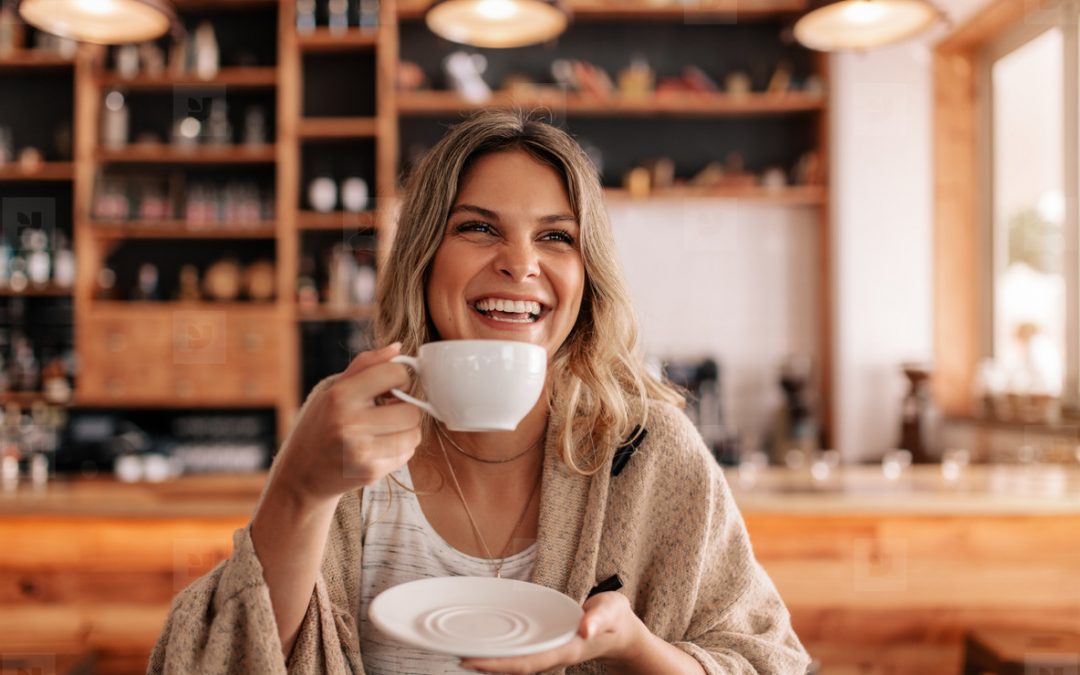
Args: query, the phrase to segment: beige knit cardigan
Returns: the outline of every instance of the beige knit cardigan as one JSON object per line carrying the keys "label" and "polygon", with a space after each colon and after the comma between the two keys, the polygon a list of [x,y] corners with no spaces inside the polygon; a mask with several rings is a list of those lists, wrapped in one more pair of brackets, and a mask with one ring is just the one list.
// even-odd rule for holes
{"label": "beige knit cardigan", "polygon": [[[649,411],[646,438],[618,476],[607,469],[586,477],[567,470],[551,433],[545,451],[534,582],[560,591],[582,603],[596,584],[618,573],[634,611],[651,631],[697,659],[709,675],[755,673],[793,675],[805,674],[809,659],[790,625],[790,616],[769,577],[754,558],[745,527],[720,470],[687,417],[672,405],[654,404]],[[247,527],[236,531],[232,556],[182,591],[175,599],[151,658],[148,672],[187,675],[198,673],[364,673],[358,634],[362,545],[359,489],[340,498],[329,536],[322,569],[288,663],[283,657],[268,588]],[[600,664],[591,662],[551,672],[579,675],[606,672]],[[319,383],[315,391],[330,385],[337,375]]]}

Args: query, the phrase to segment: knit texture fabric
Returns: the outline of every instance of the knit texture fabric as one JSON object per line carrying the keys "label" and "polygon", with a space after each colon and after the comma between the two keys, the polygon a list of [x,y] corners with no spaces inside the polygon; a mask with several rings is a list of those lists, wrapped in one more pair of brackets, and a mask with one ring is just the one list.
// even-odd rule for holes
{"label": "knit texture fabric", "polygon": [[[583,604],[592,586],[618,573],[635,613],[653,633],[696,658],[708,675],[762,674],[804,675],[810,660],[791,627],[789,614],[771,580],[754,557],[745,527],[721,471],[688,418],[674,406],[655,402],[649,409],[646,439],[618,477],[606,469],[588,477],[571,472],[562,461],[551,432],[545,450],[534,583],[558,590]],[[148,672],[189,675],[193,673],[364,673],[357,625],[362,547],[360,490],[341,497],[331,527],[321,573],[288,661],[284,660],[268,590],[250,535],[250,524],[234,533],[234,554],[177,595],[151,657]],[[548,674],[582,675],[606,672],[600,663],[586,662]],[[319,382],[312,395],[333,384],[336,375]],[[552,417],[551,429],[565,422]],[[306,414],[310,395],[298,414]]]}

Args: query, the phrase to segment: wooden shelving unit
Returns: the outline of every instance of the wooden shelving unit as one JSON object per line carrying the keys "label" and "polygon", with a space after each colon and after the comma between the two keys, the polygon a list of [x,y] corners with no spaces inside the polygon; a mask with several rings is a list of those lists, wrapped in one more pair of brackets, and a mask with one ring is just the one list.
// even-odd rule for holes
{"label": "wooden shelving unit", "polygon": [[194,145],[190,147],[177,147],[169,144],[157,143],[140,143],[120,148],[99,148],[95,154],[96,161],[103,163],[170,164],[271,164],[277,160],[275,145],[271,144],[256,146],[230,145]]}
{"label": "wooden shelving unit", "polygon": [[16,70],[42,70],[69,69],[73,67],[74,63],[73,59],[69,58],[47,51],[31,49],[17,49],[0,56],[0,72]]}
{"label": "wooden shelving unit", "polygon": [[99,85],[103,87],[118,88],[134,91],[167,91],[175,87],[197,87],[226,86],[237,89],[274,89],[277,85],[277,69],[271,66],[265,67],[244,67],[222,68],[214,79],[204,80],[192,74],[177,75],[163,74],[159,76],[142,75],[126,79],[115,73],[104,73],[99,78]]}
{"label": "wooden shelving unit", "polygon": [[273,239],[276,235],[276,226],[273,222],[267,223],[235,224],[228,225],[206,224],[195,225],[182,220],[168,221],[140,221],[106,222],[96,221],[92,223],[92,231],[96,236],[113,239],[176,239],[180,238],[201,239]]}
{"label": "wooden shelving unit", "polygon": [[44,391],[5,391],[0,393],[0,406],[5,406],[10,403],[18,404],[22,408],[30,407],[40,402],[42,402],[52,405],[62,404],[71,405],[73,401],[67,401],[61,402],[53,401],[46,397]]}
{"label": "wooden shelving unit", "polygon": [[324,27],[320,27],[309,33],[298,34],[296,41],[297,48],[302,52],[330,52],[363,51],[374,50],[380,41],[380,34],[378,30],[364,30],[353,28],[346,31],[336,32]]}
{"label": "wooden shelving unit", "polygon": [[[400,52],[398,22],[420,20],[428,0],[382,0],[379,28],[333,32],[326,28],[298,34],[295,3],[273,0],[177,0],[177,11],[198,13],[273,12],[278,28],[273,66],[223,67],[211,81],[188,75],[139,76],[126,80],[106,70],[103,49],[83,45],[74,61],[21,51],[0,59],[0,69],[72,69],[75,86],[75,160],[68,163],[46,163],[39,171],[26,175],[15,164],[0,168],[0,181],[72,181],[78,279],[74,291],[76,344],[89,345],[111,318],[147,325],[179,310],[222,312],[272,328],[271,361],[279,365],[272,396],[261,401],[276,408],[280,438],[290,429],[302,395],[301,332],[318,329],[312,323],[371,320],[373,307],[299,309],[295,291],[304,247],[331,240],[335,232],[362,240],[374,235],[377,265],[384,264],[394,233],[399,170],[402,159],[399,119],[459,119],[461,114],[492,107],[546,109],[557,115],[647,125],[662,117],[669,126],[701,120],[770,118],[782,123],[819,120],[818,147],[825,159],[828,95],[807,92],[731,94],[659,93],[646,98],[598,97],[540,88],[529,92],[498,92],[485,103],[470,103],[447,91],[398,92],[395,83]],[[131,239],[143,242],[132,246],[168,245],[197,246],[200,239],[226,246],[272,246],[277,293],[274,303],[138,303],[93,301],[96,273],[107,256]],[[244,96],[274,97],[272,143],[260,147],[199,145],[187,148],[151,143],[109,148],[98,146],[102,95],[111,88],[140,93],[139,100],[168,95],[176,88],[225,87]],[[275,221],[264,223],[194,226],[182,220],[97,222],[90,218],[94,186],[102,172],[183,171],[212,175],[219,172],[265,176],[266,169],[273,171]],[[805,9],[805,0],[704,0],[684,6],[662,6],[648,0],[566,0],[574,22],[656,22],[731,26],[743,21],[774,20]],[[339,146],[339,140],[375,155],[362,163],[378,211],[318,213],[306,210],[305,171],[311,171],[308,154]],[[818,209],[823,223],[828,223],[828,185],[800,185],[771,190],[760,187],[702,189],[683,185],[650,193],[648,200],[725,200],[782,207]],[[305,63],[358,63],[365,73],[349,86],[371,87],[371,99],[349,110],[304,110],[305,90],[310,96],[316,82],[305,83]],[[105,397],[110,405],[191,407],[190,397],[148,395]],[[821,283],[828,289],[828,230],[823,226],[818,255],[825,269]],[[610,188],[604,192],[612,204],[634,199],[624,189]],[[820,342],[831,344],[827,317]],[[828,73],[823,58],[816,72],[823,77]],[[827,354],[819,364],[826,375],[829,367]],[[827,409],[830,383],[823,387]],[[228,406],[219,396],[212,405]],[[76,393],[76,400],[95,401]]]}
{"label": "wooden shelving unit", "polygon": [[375,306],[355,306],[339,307],[323,306],[313,309],[302,310],[298,308],[296,317],[299,322],[351,321],[361,321],[371,319],[375,314]]}
{"label": "wooden shelving unit", "polygon": [[42,287],[38,287],[32,284],[22,291],[17,291],[8,287],[4,287],[0,288],[0,297],[67,297],[72,295],[72,289],[57,286],[52,284]]}
{"label": "wooden shelving unit", "polygon": [[745,115],[775,115],[819,111],[824,107],[824,97],[820,95],[794,92],[780,94],[752,93],[746,95],[663,93],[644,99],[616,96],[600,98],[579,94],[568,94],[556,91],[517,94],[497,91],[490,100],[483,102],[466,101],[453,92],[432,91],[399,92],[398,109],[401,114],[445,116],[464,111],[475,111],[488,108],[549,108],[552,112],[588,116],[698,116],[715,117]]}
{"label": "wooden shelving unit", "polygon": [[[788,206],[819,206],[825,203],[827,196],[824,186],[808,185],[804,186],[792,186],[774,189],[756,186],[752,187],[722,188],[701,188],[690,186],[678,186],[653,191],[645,200],[705,199],[740,201]],[[609,201],[643,200],[631,195],[627,190],[620,188],[606,188],[604,192]]]}
{"label": "wooden shelving unit", "polygon": [[304,140],[327,139],[376,138],[378,133],[377,119],[372,117],[316,117],[314,118],[304,118],[299,121],[297,132],[299,138]]}
{"label": "wooden shelving unit", "polygon": [[72,162],[46,162],[27,168],[17,162],[0,166],[0,181],[24,182],[35,181],[71,181],[74,175],[74,166]]}
{"label": "wooden shelving unit", "polygon": [[325,213],[310,211],[299,211],[297,218],[297,227],[301,230],[325,231],[336,230],[377,229],[378,225],[378,218],[375,212],[370,211],[359,213],[337,211]]}
{"label": "wooden shelving unit", "polygon": [[[730,21],[769,18],[779,15],[806,11],[806,0],[706,0],[680,5],[674,2],[669,5],[632,0],[621,2],[617,0],[564,0],[563,4],[571,14],[574,21],[700,21],[724,19]],[[398,20],[417,20],[422,18],[431,4],[430,0],[403,0],[399,5]]]}

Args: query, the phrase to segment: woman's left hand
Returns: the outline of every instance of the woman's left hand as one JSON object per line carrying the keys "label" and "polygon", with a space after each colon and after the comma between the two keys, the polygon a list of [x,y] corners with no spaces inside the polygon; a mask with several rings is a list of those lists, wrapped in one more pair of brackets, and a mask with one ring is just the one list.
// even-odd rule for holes
{"label": "woman's left hand", "polygon": [[559,647],[546,651],[519,657],[489,658],[466,658],[461,661],[461,666],[468,669],[492,673],[523,674],[537,673],[553,668],[565,667],[597,659],[610,663],[625,662],[631,658],[630,652],[634,646],[640,644],[640,637],[647,629],[632,610],[628,598],[617,592],[602,592],[588,599],[583,605],[584,614],[579,625],[577,633],[571,641]]}

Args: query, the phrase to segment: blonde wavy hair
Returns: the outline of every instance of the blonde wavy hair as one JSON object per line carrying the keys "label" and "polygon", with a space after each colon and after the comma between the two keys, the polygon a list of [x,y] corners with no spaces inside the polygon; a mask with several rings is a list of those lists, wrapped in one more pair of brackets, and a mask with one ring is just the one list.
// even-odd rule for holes
{"label": "blonde wavy hair", "polygon": [[650,400],[663,400],[681,407],[685,400],[672,386],[651,376],[637,352],[637,321],[620,267],[598,174],[584,151],[567,133],[527,113],[505,111],[482,111],[455,125],[423,158],[411,173],[406,183],[396,234],[379,284],[375,333],[379,344],[401,341],[403,353],[414,353],[423,344],[439,338],[426,307],[426,287],[433,260],[444,236],[448,215],[455,201],[462,178],[479,156],[518,149],[555,168],[561,174],[580,229],[579,243],[585,271],[584,295],[578,319],[549,365],[549,415],[562,423],[554,427],[562,458],[569,469],[588,476],[600,470],[636,427],[646,428]]}

